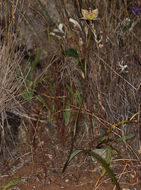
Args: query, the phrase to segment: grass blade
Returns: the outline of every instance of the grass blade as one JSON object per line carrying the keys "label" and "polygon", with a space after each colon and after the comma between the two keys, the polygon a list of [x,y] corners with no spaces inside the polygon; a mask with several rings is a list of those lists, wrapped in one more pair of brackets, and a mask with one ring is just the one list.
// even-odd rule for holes
{"label": "grass blade", "polygon": [[77,50],[71,48],[69,49],[68,49],[63,52],[62,52],[65,57],[71,57],[78,58],[78,55]]}
{"label": "grass blade", "polygon": [[20,178],[17,179],[13,180],[12,180],[7,184],[1,188],[3,189],[1,190],[6,190],[10,187],[19,183],[20,182]]}
{"label": "grass blade", "polygon": [[68,84],[66,84],[66,86],[69,91],[73,96],[75,100],[78,104],[79,106],[81,104],[82,100],[80,93],[77,89],[75,94]]}
{"label": "grass blade", "polygon": [[76,150],[73,152],[71,154],[66,163],[64,168],[68,167],[67,166],[73,158],[77,155],[82,152],[89,155],[93,157],[102,164],[103,167],[109,175],[112,180],[115,184],[118,190],[120,190],[120,188],[119,183],[118,183],[116,178],[115,176],[109,167],[109,166],[106,162],[101,156],[96,153],[92,151],[87,150],[83,150],[79,149],[81,150]]}
{"label": "grass blade", "polygon": [[30,82],[31,80],[32,75],[40,58],[40,52],[38,52],[35,58],[31,67],[31,69],[26,79],[26,80]]}
{"label": "grass blade", "polygon": [[118,183],[114,174],[113,173],[104,159],[101,159],[103,158],[96,153],[92,151],[86,150],[84,150],[84,153],[86,153],[90,155],[91,156],[92,156],[98,160],[96,161],[99,161],[102,165],[103,167],[107,172],[112,180],[115,184],[118,190],[120,190],[120,187]]}
{"label": "grass blade", "polygon": [[69,123],[71,114],[70,109],[70,101],[68,99],[65,109],[66,109],[65,114],[64,121],[65,119],[65,125],[66,127]]}
{"label": "grass blade", "polygon": [[45,100],[42,96],[38,95],[38,98],[39,100],[48,111],[49,109],[49,108]]}
{"label": "grass blade", "polygon": [[47,11],[47,10],[43,4],[40,0],[37,0],[38,3],[42,10],[42,13],[46,19],[48,25],[53,26],[57,25],[52,21],[52,20],[50,16]]}
{"label": "grass blade", "polygon": [[120,142],[124,140],[127,141],[125,140],[129,140],[135,136],[136,135],[132,133],[126,136],[124,136],[122,137],[117,139],[117,142]]}

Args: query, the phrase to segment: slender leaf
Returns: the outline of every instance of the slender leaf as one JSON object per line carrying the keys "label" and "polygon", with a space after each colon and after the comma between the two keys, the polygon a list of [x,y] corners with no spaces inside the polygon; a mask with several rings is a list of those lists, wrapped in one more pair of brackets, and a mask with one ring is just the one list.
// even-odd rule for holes
{"label": "slender leaf", "polygon": [[[106,150],[106,155],[105,160],[107,164],[110,164],[111,159],[114,154],[117,154],[117,152],[110,147]],[[106,170],[103,166],[101,176],[103,176],[106,172]],[[107,148],[106,146],[105,148]]]}
{"label": "slender leaf", "polygon": [[136,135],[132,133],[126,136],[124,136],[122,137],[117,139],[117,142],[120,142],[124,140],[129,140],[135,136]]}
{"label": "slender leaf", "polygon": [[89,128],[87,123],[85,121],[84,123],[84,127],[88,135]]}
{"label": "slender leaf", "polygon": [[37,0],[37,1],[39,4],[42,10],[42,14],[44,15],[48,23],[46,24],[49,24],[51,26],[55,26],[56,25],[52,20],[50,16],[47,11],[47,10],[43,4],[40,0]]}
{"label": "slender leaf", "polygon": [[51,125],[53,125],[54,115],[55,109],[55,105],[52,105],[51,120]]}
{"label": "slender leaf", "polygon": [[69,123],[71,114],[71,113],[69,109],[70,109],[70,101],[68,99],[65,109],[66,109],[65,114],[65,118],[64,116],[65,122],[66,127]]}
{"label": "slender leaf", "polygon": [[120,187],[118,182],[117,181],[115,176],[111,170],[106,162],[101,156],[94,152],[89,150],[83,150],[79,149],[81,150],[76,150],[73,152],[72,153],[69,158],[66,164],[67,166],[73,158],[77,155],[82,152],[89,155],[93,157],[102,164],[103,167],[107,172],[112,180],[115,184],[118,190],[120,190]]}
{"label": "slender leaf", "polygon": [[31,66],[31,69],[26,79],[28,83],[28,80],[30,83],[32,75],[34,70],[35,70],[37,64],[40,58],[40,52],[38,52]]}
{"label": "slender leaf", "polygon": [[19,183],[20,182],[20,178],[12,180],[9,182],[9,183],[2,187],[2,190],[6,190],[10,187]]}
{"label": "slender leaf", "polygon": [[56,84],[54,83],[50,83],[49,81],[49,86],[51,90],[52,95],[55,96],[55,94]]}
{"label": "slender leaf", "polygon": [[73,139],[76,135],[77,123],[77,118],[76,118],[73,129]]}
{"label": "slender leaf", "polygon": [[66,86],[69,91],[73,96],[75,100],[78,104],[79,106],[81,103],[82,99],[79,91],[77,89],[75,94],[68,84],[66,84]]}
{"label": "slender leaf", "polygon": [[81,152],[83,152],[83,150],[76,150],[73,152],[72,153],[69,158],[68,161],[68,165],[72,159],[78,154]]}
{"label": "slender leaf", "polygon": [[82,100],[79,90],[77,88],[76,93],[77,97],[79,105],[80,105]]}
{"label": "slender leaf", "polygon": [[71,57],[78,58],[78,55],[77,50],[71,48],[69,49],[68,49],[64,51],[63,50],[63,55],[66,57]]}
{"label": "slender leaf", "polygon": [[42,96],[38,95],[38,98],[45,108],[48,110],[49,108],[45,100]]}
{"label": "slender leaf", "polygon": [[24,67],[24,74],[23,72],[24,76],[24,77],[28,74],[29,70],[28,66],[30,62],[30,56],[26,61]]}
{"label": "slender leaf", "polygon": [[100,157],[102,156],[100,156],[94,152],[93,151],[85,150],[84,151],[84,152],[92,156],[98,160],[102,165],[103,167],[107,172],[112,180],[115,184],[118,190],[120,190],[120,187],[118,182],[117,181],[115,176],[109,167],[105,160]]}
{"label": "slender leaf", "polygon": [[25,78],[25,86],[22,86],[23,93],[22,96],[24,99],[29,99],[33,97],[35,90],[36,86],[37,86],[39,81],[36,78],[32,83],[32,79],[33,73],[40,58],[40,52],[38,52],[31,66],[30,70],[29,71],[28,66],[30,62],[30,58],[26,61],[24,69],[24,73],[23,74]]}

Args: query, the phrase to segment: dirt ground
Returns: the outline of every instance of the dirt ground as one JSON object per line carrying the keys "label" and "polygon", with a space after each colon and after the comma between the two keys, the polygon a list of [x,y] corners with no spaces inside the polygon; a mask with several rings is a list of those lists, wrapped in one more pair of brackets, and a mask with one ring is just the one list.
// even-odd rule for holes
{"label": "dirt ground", "polygon": [[[20,181],[16,184],[10,187],[9,189],[14,190],[33,190],[31,189],[40,190],[58,190],[62,189],[69,190],[108,190],[116,188],[107,173],[100,179],[101,168],[101,164],[93,161],[89,156],[81,154],[75,157],[64,173],[61,173],[69,153],[70,143],[70,139],[69,137],[63,145],[60,140],[60,136],[56,130],[49,131],[48,127],[45,131],[46,124],[39,124],[38,129],[38,135],[35,137],[34,142],[30,143],[33,136],[33,131],[28,130],[23,132],[22,143],[21,145],[19,140],[18,146],[15,151],[11,151],[12,157],[0,163],[1,167],[1,171],[0,184],[1,187],[7,184],[12,180],[20,178]],[[114,172],[119,177],[121,172],[121,179],[120,177],[121,185],[122,189],[133,189],[135,188],[140,189],[139,183],[136,184],[136,180],[141,178],[136,174],[134,169],[132,170],[130,165],[121,161],[117,161],[117,164],[113,159],[113,163],[111,160],[111,168]],[[89,137],[89,134],[85,139],[81,137],[80,147],[83,144],[87,146],[87,142]],[[30,129],[30,126],[26,125],[27,129]],[[19,126],[24,129],[23,124]],[[138,174],[140,173],[140,169],[138,169]],[[135,165],[138,165],[135,160]],[[113,158],[116,160],[118,157]],[[23,138],[25,141],[23,144]],[[25,136],[26,131],[27,133]],[[122,144],[121,147],[122,150]]]}
{"label": "dirt ground", "polygon": [[[81,155],[78,159],[78,163],[76,159],[75,161],[76,163],[71,164],[62,175],[62,168],[64,164],[66,159],[65,152],[67,152],[67,147],[62,147],[57,150],[57,146],[60,146],[57,141],[50,143],[51,139],[47,140],[47,135],[44,135],[44,137],[41,137],[42,142],[44,142],[43,149],[43,153],[40,147],[33,149],[32,145],[31,148],[32,150],[26,147],[22,147],[19,151],[19,155],[14,158],[6,161],[1,170],[1,176],[0,185],[1,187],[6,184],[10,181],[14,179],[20,178],[21,179],[19,183],[10,188],[12,190],[16,189],[25,190],[29,190],[33,189],[38,190],[57,190],[61,189],[70,190],[88,190],[95,189],[95,185],[100,176],[99,170],[100,165],[97,166],[91,162],[90,158],[85,158],[83,162],[81,160],[83,156]],[[105,179],[108,179],[105,183],[102,179],[101,184],[97,189],[104,190],[113,189],[114,185],[112,183],[110,179],[109,180],[107,174]]]}

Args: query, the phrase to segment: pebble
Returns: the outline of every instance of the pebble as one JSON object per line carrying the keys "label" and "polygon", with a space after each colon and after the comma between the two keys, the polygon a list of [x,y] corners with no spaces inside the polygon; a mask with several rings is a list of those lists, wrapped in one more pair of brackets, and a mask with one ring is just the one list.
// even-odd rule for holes
{"label": "pebble", "polygon": [[65,181],[66,183],[69,182],[69,179],[66,179]]}

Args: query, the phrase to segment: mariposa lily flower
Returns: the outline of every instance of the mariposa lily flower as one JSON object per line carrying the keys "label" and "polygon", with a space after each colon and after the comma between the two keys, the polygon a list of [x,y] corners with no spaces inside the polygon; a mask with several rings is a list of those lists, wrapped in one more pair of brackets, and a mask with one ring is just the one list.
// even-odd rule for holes
{"label": "mariposa lily flower", "polygon": [[74,27],[78,27],[82,32],[82,29],[79,23],[77,23],[79,22],[72,18],[69,18],[69,23],[70,21],[73,25],[74,23]]}
{"label": "mariposa lily flower", "polygon": [[91,8],[88,9],[90,10],[81,9],[81,10],[83,17],[80,19],[87,20],[96,20],[98,16],[98,9],[91,10]]}

